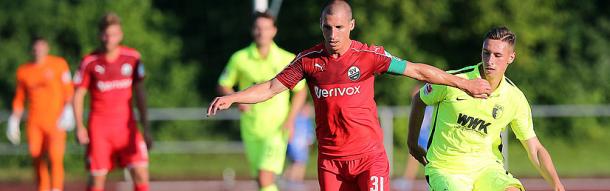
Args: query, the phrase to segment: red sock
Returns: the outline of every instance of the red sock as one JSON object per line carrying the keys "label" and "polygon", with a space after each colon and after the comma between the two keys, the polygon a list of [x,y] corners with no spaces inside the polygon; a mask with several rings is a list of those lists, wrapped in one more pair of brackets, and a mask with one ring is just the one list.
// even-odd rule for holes
{"label": "red sock", "polygon": [[149,190],[149,186],[148,183],[139,183],[141,184],[136,184],[134,187],[134,191],[147,191]]}

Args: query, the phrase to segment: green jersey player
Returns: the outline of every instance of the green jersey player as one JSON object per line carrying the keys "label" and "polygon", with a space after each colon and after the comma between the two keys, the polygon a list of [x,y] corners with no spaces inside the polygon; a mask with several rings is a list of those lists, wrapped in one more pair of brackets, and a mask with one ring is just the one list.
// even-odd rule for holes
{"label": "green jersey player", "polygon": [[[507,27],[493,28],[486,34],[482,49],[482,63],[464,68],[453,72],[454,75],[469,79],[481,78],[485,79],[490,83],[493,93],[486,99],[475,99],[462,91],[448,86],[427,84],[413,98],[413,105],[410,119],[408,143],[411,154],[421,163],[425,165],[425,173],[432,190],[468,191],[473,190],[524,190],[523,185],[503,168],[502,158],[497,156],[495,150],[502,148],[498,145],[500,134],[507,126],[511,128],[526,150],[532,163],[548,183],[556,190],[564,190],[551,159],[550,155],[539,141],[534,132],[530,107],[523,93],[504,74],[509,64],[513,62],[515,55],[514,49],[516,36]],[[417,144],[417,139],[425,105],[434,106],[431,134],[427,152]]]}

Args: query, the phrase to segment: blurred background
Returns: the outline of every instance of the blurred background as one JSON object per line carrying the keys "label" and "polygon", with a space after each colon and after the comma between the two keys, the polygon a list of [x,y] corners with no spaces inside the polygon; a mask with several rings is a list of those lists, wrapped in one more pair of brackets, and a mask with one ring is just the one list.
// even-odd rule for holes
{"label": "blurred background", "polygon": [[[73,73],[83,56],[97,47],[97,22],[101,15],[109,11],[115,12],[121,17],[125,37],[123,43],[140,51],[147,71],[146,85],[156,147],[151,150],[151,180],[219,180],[233,170],[237,179],[250,179],[240,143],[237,111],[229,111],[216,118],[205,118],[204,110],[216,94],[217,79],[232,53],[248,45],[251,41],[250,29],[253,0],[198,1],[180,0],[100,0],[90,1],[68,0],[2,0],[0,4],[0,104],[2,134],[14,94],[16,67],[30,59],[29,52],[32,36],[43,36],[50,40],[51,54],[66,57]],[[544,0],[538,1],[498,0],[465,1],[461,0],[352,0],[356,29],[352,33],[352,39],[383,46],[394,55],[411,61],[427,63],[446,70],[456,69],[479,62],[483,36],[491,27],[505,25],[517,34],[517,59],[507,70],[507,76],[524,92],[533,108],[535,129],[539,138],[551,153],[560,176],[581,178],[610,177],[610,154],[607,147],[610,141],[610,52],[610,1],[602,0],[577,1],[567,0]],[[410,89],[415,85],[415,80],[384,75],[376,81],[376,101],[390,112],[382,123],[391,125],[393,175],[401,176],[407,154],[406,143]],[[319,27],[319,14],[326,1],[316,0],[298,1],[282,1],[277,18],[278,34],[275,40],[280,47],[295,53],[315,45],[323,40]],[[0,183],[33,183],[31,162],[27,153],[27,145],[11,146],[3,134],[0,139]],[[65,162],[67,182],[85,182],[83,149],[76,142],[71,131]],[[540,177],[531,165],[524,150],[511,132],[509,152],[509,170],[518,177]],[[315,148],[308,166],[307,179],[316,179]],[[122,180],[122,171],[111,174],[111,180]]]}

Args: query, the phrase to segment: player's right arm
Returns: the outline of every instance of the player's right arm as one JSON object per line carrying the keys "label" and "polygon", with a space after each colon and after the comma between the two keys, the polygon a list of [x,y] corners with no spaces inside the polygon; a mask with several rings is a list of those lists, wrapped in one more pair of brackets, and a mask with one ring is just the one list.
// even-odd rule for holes
{"label": "player's right arm", "polygon": [[89,139],[87,129],[85,128],[83,116],[84,110],[84,100],[86,95],[88,91],[89,84],[91,80],[89,73],[89,69],[88,64],[95,60],[95,57],[91,56],[86,56],[81,63],[79,68],[75,74],[73,82],[76,89],[74,93],[73,98],[74,116],[76,124],[76,133],[77,139],[80,144],[89,144]]}
{"label": "player's right arm", "polygon": [[421,100],[419,91],[412,96],[410,117],[409,118],[409,127],[407,141],[408,146],[410,154],[423,165],[425,166],[428,162],[426,158],[426,151],[418,144],[418,140],[421,128],[421,125],[425,114],[425,110],[426,104]]}
{"label": "player's right arm", "polygon": [[280,82],[276,77],[271,80],[260,84],[254,85],[242,91],[221,97],[217,97],[211,102],[207,112],[207,116],[215,115],[217,110],[223,110],[228,108],[234,103],[245,103],[249,104],[262,102],[267,100],[279,93],[289,89]]}
{"label": "player's right arm", "polygon": [[20,121],[23,114],[26,90],[24,89],[26,88],[22,78],[23,76],[18,69],[17,76],[16,92],[12,104],[13,110],[10,116],[9,115],[7,130],[6,134],[8,139],[11,143],[16,145],[20,143]]}
{"label": "player's right arm", "polygon": [[84,106],[84,102],[85,96],[87,92],[87,89],[82,87],[78,87],[75,92],[73,100],[74,114],[77,128],[76,129],[76,133],[77,139],[79,143],[84,145],[89,143],[89,139],[88,135],[87,130],[85,127],[83,117]]}

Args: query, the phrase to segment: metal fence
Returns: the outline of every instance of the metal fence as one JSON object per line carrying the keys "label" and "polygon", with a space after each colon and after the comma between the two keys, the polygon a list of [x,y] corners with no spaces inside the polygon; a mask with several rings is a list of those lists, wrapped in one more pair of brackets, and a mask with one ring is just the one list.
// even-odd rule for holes
{"label": "metal fence", "polygon": [[[150,152],[162,154],[205,154],[238,153],[243,152],[243,148],[240,142],[219,142],[202,140],[200,141],[163,141],[155,142],[155,148]],[[235,109],[231,109],[219,112],[216,116],[210,117],[205,117],[206,108],[155,108],[149,109],[149,120],[154,121],[203,120],[201,121],[214,120],[239,120],[239,112]],[[534,117],[610,117],[610,105],[536,105],[532,107],[532,113]],[[390,159],[393,159],[393,147],[394,119],[398,117],[409,117],[410,106],[380,106],[378,111],[381,125],[383,129],[385,148]],[[6,143],[0,143],[0,155],[22,155],[27,154],[27,145],[23,144],[18,146],[14,146]],[[83,151],[82,147],[75,144],[68,144],[67,153],[78,153]],[[0,122],[4,121],[9,114],[5,111],[0,112]],[[503,140],[506,152],[508,145],[506,131]],[[509,159],[505,151],[505,159]],[[5,124],[0,126],[5,127]]]}

